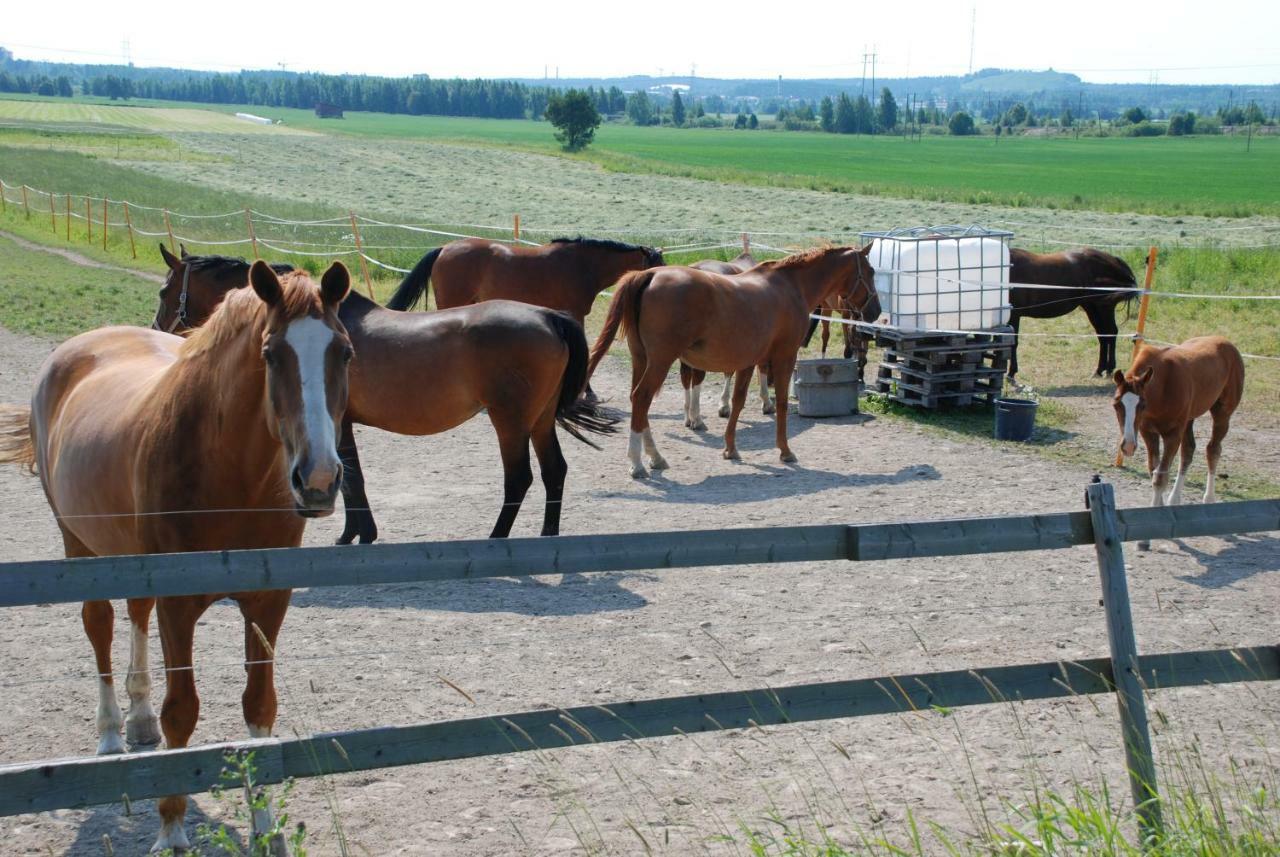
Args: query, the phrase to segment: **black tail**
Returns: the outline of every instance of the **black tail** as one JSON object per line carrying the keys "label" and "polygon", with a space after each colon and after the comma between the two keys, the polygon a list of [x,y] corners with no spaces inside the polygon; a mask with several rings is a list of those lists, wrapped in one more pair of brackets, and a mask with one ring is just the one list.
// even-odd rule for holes
{"label": "black tail", "polygon": [[819,322],[815,316],[822,314],[823,308],[820,306],[811,313],[808,330],[802,343],[802,347],[808,347]]}
{"label": "black tail", "polygon": [[557,423],[576,439],[600,450],[598,445],[583,435],[583,431],[598,434],[611,434],[616,432],[616,425],[619,419],[600,406],[586,403],[581,396],[586,384],[590,353],[583,328],[575,319],[562,312],[548,311],[549,323],[569,349],[569,359],[564,372],[556,412]]}
{"label": "black tail", "polygon": [[389,310],[407,311],[415,307],[423,297],[435,262],[443,248],[435,248],[426,254],[405,277],[385,305]]}

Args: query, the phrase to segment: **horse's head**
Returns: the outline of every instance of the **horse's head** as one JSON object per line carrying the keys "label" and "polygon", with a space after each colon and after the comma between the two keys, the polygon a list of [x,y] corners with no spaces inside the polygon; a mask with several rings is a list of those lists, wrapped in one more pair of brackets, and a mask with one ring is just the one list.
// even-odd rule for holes
{"label": "horse's head", "polygon": [[257,295],[268,307],[262,335],[262,356],[266,372],[266,407],[270,431],[282,444],[290,489],[297,512],[307,518],[332,514],[343,471],[336,447],[336,438],[348,395],[348,365],[355,352],[336,311],[351,287],[348,269],[337,261],[323,274],[318,290],[306,272],[293,272],[280,279],[270,265],[258,260],[250,270],[248,281]]}
{"label": "horse's head", "polygon": [[836,294],[841,304],[847,308],[865,322],[875,322],[881,314],[881,306],[874,282],[874,271],[868,260],[871,243],[860,249],[852,248],[843,248],[844,254],[854,267],[852,275]]}
{"label": "horse's head", "polygon": [[1124,456],[1133,456],[1137,446],[1137,424],[1146,406],[1145,392],[1155,369],[1149,365],[1142,369],[1131,369],[1128,375],[1117,369],[1113,376],[1116,387],[1113,399],[1113,404],[1121,433],[1120,449]]}
{"label": "horse's head", "polygon": [[664,258],[661,248],[656,248],[645,246],[640,246],[639,248],[643,254],[645,261],[643,266],[645,269],[664,266],[666,264]]}
{"label": "horse's head", "polygon": [[[249,263],[243,259],[220,256],[204,256],[187,254],[185,247],[181,248],[181,257],[175,256],[161,243],[160,251],[169,269],[159,295],[159,303],[151,327],[157,330],[180,334],[203,325],[229,291],[248,285]],[[292,270],[292,266],[277,263],[271,267],[279,274]]]}

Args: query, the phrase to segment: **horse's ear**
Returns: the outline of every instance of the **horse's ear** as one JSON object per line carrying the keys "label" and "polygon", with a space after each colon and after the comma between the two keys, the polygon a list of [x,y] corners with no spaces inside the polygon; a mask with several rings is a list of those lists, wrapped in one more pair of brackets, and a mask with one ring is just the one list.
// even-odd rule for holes
{"label": "horse's ear", "polygon": [[283,290],[276,274],[269,264],[261,260],[256,260],[249,271],[249,280],[254,290],[261,299],[270,306],[276,305],[283,298]]}
{"label": "horse's ear", "polygon": [[345,299],[350,289],[350,273],[346,266],[340,261],[334,261],[321,277],[321,292],[322,302],[327,306],[335,306]]}
{"label": "horse's ear", "polygon": [[867,244],[858,251],[864,257],[869,255],[869,252],[872,246],[871,241]]}
{"label": "horse's ear", "polygon": [[188,258],[190,255],[185,246],[185,244],[180,242],[179,244],[180,256],[184,259]]}
{"label": "horse's ear", "polygon": [[182,262],[170,252],[165,246],[162,241],[159,246],[162,256],[168,267],[172,270],[176,270]]}
{"label": "horse's ear", "polygon": [[1140,388],[1146,385],[1152,377],[1154,372],[1154,366],[1148,366],[1137,379],[1134,386]]}
{"label": "horse's ear", "polygon": [[1119,369],[1115,369],[1113,376],[1113,380],[1118,388],[1123,388],[1125,384],[1125,379],[1124,372]]}

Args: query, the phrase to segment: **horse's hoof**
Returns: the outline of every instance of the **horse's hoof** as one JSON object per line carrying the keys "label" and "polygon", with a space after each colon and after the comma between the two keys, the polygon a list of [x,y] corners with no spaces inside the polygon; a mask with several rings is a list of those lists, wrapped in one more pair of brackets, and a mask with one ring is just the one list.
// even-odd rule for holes
{"label": "horse's hoof", "polygon": [[736,449],[725,449],[722,453],[723,458],[727,460],[740,461],[741,457]]}
{"label": "horse's hoof", "polygon": [[723,418],[728,418],[731,412],[730,407],[722,405],[718,411],[718,415]]}
{"label": "horse's hoof", "polygon": [[639,480],[646,479],[650,476],[648,472],[644,467],[633,467],[631,470],[631,478]]}
{"label": "horse's hoof", "polygon": [[798,459],[795,454],[789,451],[787,451],[780,454],[780,460],[784,463],[796,463]]}
{"label": "horse's hoof", "polygon": [[161,740],[161,734],[158,719],[152,716],[131,721],[126,720],[126,741],[131,746],[151,746],[158,745]]}
{"label": "horse's hoof", "polygon": [[353,531],[344,531],[335,541],[335,545],[350,545],[356,537],[356,533]]}
{"label": "horse's hoof", "polygon": [[653,470],[663,470],[668,468],[669,466],[666,460],[659,455],[657,455],[650,458],[650,468]]}
{"label": "horse's hoof", "polygon": [[96,752],[98,756],[124,754],[126,751],[126,746],[119,733],[113,731],[101,737]]}
{"label": "horse's hoof", "polygon": [[765,415],[773,415],[776,411],[776,407],[773,402],[763,404],[761,412]]}
{"label": "horse's hoof", "polygon": [[181,854],[189,851],[190,845],[185,832],[182,820],[179,819],[175,821],[163,823],[159,836],[149,851],[150,854],[165,853]]}
{"label": "horse's hoof", "polygon": [[702,419],[697,419],[689,423],[688,427],[695,431],[706,431],[707,427],[705,423]]}
{"label": "horse's hoof", "polygon": [[378,533],[376,529],[366,533],[361,533],[359,539],[359,544],[372,544],[378,538]]}
{"label": "horse's hoof", "polygon": [[1138,551],[1143,552],[1150,551],[1151,545],[1150,541],[1138,541],[1136,546]]}

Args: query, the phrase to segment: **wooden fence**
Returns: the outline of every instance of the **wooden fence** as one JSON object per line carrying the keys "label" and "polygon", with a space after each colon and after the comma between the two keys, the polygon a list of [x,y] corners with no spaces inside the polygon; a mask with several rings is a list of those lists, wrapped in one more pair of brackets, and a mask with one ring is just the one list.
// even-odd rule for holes
{"label": "wooden fence", "polygon": [[227,753],[253,750],[260,782],[523,751],[904,711],[1116,692],[1132,788],[1143,827],[1159,830],[1159,803],[1143,693],[1162,688],[1280,679],[1280,646],[1137,655],[1122,558],[1122,541],[1280,530],[1280,500],[1116,510],[1111,485],[1096,482],[1087,488],[1087,512],[886,524],[838,525],[383,545],[118,557],[0,564],[0,606],[199,593],[627,570],[679,569],[746,564],[877,560],[1056,549],[1095,544],[1111,646],[1111,657],[893,676],[541,710],[415,725],[321,734],[296,739],[263,739],[120,756],[45,761],[0,766],[0,816],[207,790],[218,783]]}

